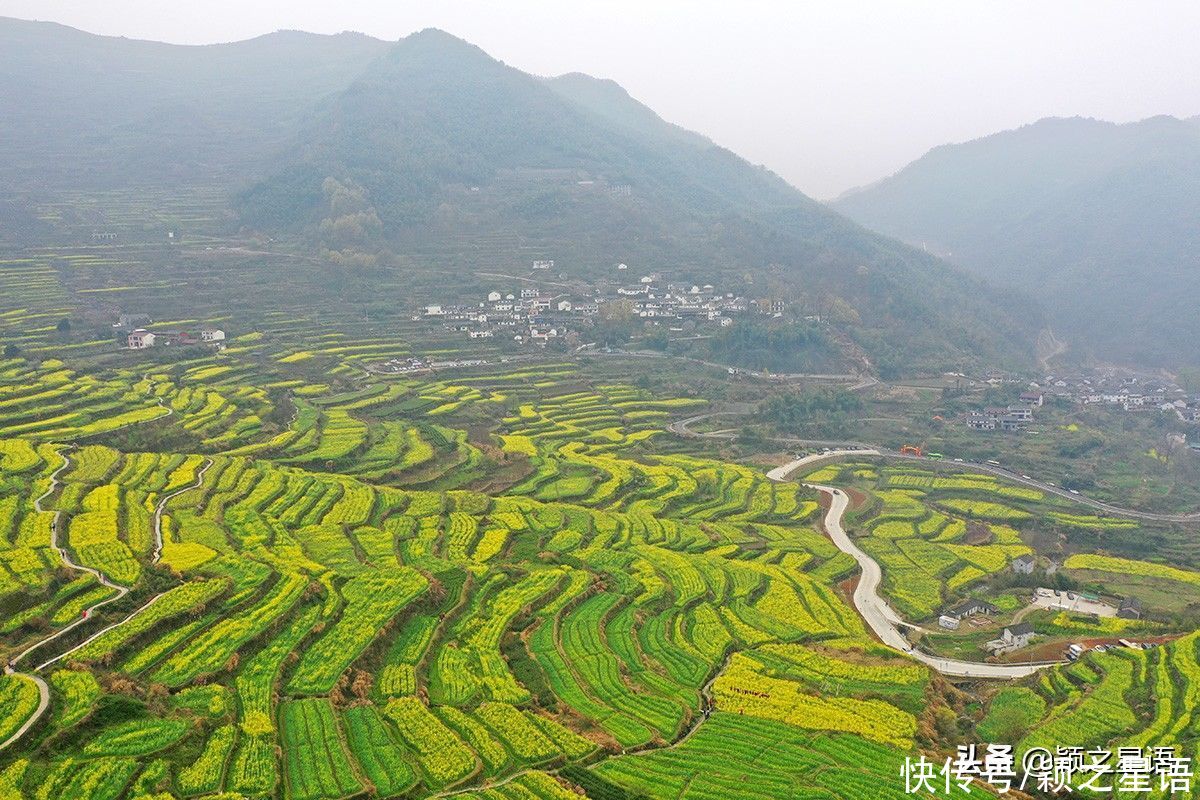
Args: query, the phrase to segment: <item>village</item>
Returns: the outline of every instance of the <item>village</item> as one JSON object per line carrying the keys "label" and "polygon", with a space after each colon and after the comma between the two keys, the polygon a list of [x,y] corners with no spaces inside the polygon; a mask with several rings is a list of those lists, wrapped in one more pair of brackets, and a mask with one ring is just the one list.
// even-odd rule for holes
{"label": "village", "polygon": [[1018,432],[1034,420],[1036,410],[1049,402],[1064,402],[1084,406],[1099,406],[1123,412],[1139,413],[1154,412],[1174,415],[1184,423],[1200,423],[1200,395],[1192,395],[1172,381],[1158,376],[1147,376],[1107,368],[1090,375],[1048,375],[1039,381],[1032,382],[1015,403],[967,412],[963,417],[964,424],[972,430]]}
{"label": "village", "polygon": [[[711,284],[681,284],[665,281],[660,274],[647,274],[634,281],[625,281],[629,266],[620,263],[616,268],[619,280],[570,292],[548,293],[534,285],[506,291],[492,290],[476,304],[427,304],[412,320],[439,323],[448,331],[464,334],[467,339],[506,339],[522,344],[546,344],[572,333],[582,335],[593,326],[607,304],[624,303],[620,312],[634,320],[668,326],[670,332],[683,334],[690,328],[706,325],[718,328],[731,326],[737,315],[752,313],[768,316],[781,316],[786,304],[780,299],[748,300],[731,292],[720,292]],[[534,272],[553,269],[553,260],[533,261]]]}

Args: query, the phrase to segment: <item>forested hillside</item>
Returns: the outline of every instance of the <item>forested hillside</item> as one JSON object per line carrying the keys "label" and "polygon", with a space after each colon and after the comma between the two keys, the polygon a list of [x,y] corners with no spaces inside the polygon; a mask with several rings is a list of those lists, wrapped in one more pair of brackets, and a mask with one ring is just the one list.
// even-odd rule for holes
{"label": "forested hillside", "polygon": [[1197,363],[1200,322],[1194,312],[1200,295],[1200,121],[1158,117],[1123,126],[1089,119],[1052,119],[967,143],[937,148],[890,178],[840,198],[832,207],[875,230],[924,247],[970,269],[996,286],[1014,286],[1041,298],[1053,311],[1051,323],[1081,355],[1171,366]]}
{"label": "forested hillside", "polygon": [[87,242],[119,232],[120,242],[163,242],[170,231],[190,238],[240,236],[303,256],[290,267],[296,274],[357,269],[357,280],[386,285],[388,271],[419,276],[432,269],[509,274],[527,273],[531,259],[553,258],[564,275],[589,280],[620,262],[702,283],[725,278],[747,295],[780,297],[801,316],[818,316],[873,369],[883,374],[989,366],[1028,367],[1042,314],[1025,299],[996,291],[936,258],[866,231],[800,193],[777,176],[695,134],[666,122],[612,83],[577,74],[546,80],[506,66],[468,43],[432,29],[391,44],[355,34],[327,36],[285,32],[227,45],[185,47],[95,36],[55,25],[0,20],[0,169],[15,191],[0,207],[0,241],[21,246]]}
{"label": "forested hillside", "polygon": [[850,331],[883,368],[987,359],[1022,364],[1038,326],[1038,314],[922,253],[868,233],[827,210],[770,173],[703,139],[666,124],[612,85],[574,77],[548,83],[497,62],[477,48],[438,31],[426,31],[403,40],[306,122],[274,173],[239,197],[242,218],[267,230],[315,234],[323,247],[340,252],[387,248],[436,260],[461,259],[465,251],[499,263],[521,265],[525,258],[550,257],[571,275],[594,273],[622,260],[647,269],[685,269],[698,279],[724,272],[792,299],[822,297],[846,308]]}

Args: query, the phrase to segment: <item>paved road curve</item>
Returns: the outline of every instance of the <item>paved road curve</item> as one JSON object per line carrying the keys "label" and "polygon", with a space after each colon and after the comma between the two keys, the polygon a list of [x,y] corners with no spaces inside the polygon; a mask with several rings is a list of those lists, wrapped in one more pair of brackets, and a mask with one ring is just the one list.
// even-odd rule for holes
{"label": "paved road curve", "polygon": [[[829,496],[830,505],[825,518],[825,529],[835,545],[855,559],[861,567],[861,575],[853,596],[854,605],[872,630],[883,643],[906,654],[945,675],[957,677],[1011,679],[1024,677],[1049,664],[987,664],[939,658],[914,649],[900,632],[899,627],[908,625],[879,594],[882,572],[879,564],[856,546],[842,526],[842,520],[849,503],[849,496],[841,489],[813,484],[804,484]],[[772,477],[777,481],[784,478]]]}
{"label": "paved road curve", "polygon": [[782,482],[787,480],[788,476],[802,467],[829,459],[847,456],[876,456],[880,455],[879,451],[870,449],[859,449],[855,450],[831,450],[826,452],[807,455],[771,470],[767,473],[767,477],[773,481]]}
{"label": "paved road curve", "polygon": [[[19,673],[23,676],[33,680],[39,689],[39,705],[32,715],[6,740],[0,744],[0,752],[17,741],[37,722],[48,708],[50,700],[49,687],[41,677],[29,674]],[[16,674],[12,668],[6,665],[4,670],[6,674]]]}
{"label": "paved road curve", "polygon": [[[855,442],[775,437],[769,440],[788,446],[831,448],[830,452],[819,454],[808,460],[800,459],[793,463],[792,471],[800,465],[826,459],[871,456],[919,463],[928,468],[983,472],[1074,502],[1111,515],[1150,521],[1187,523],[1200,521],[1200,511],[1181,514],[1158,513],[1120,507],[1079,494],[1031,477],[1026,477],[1002,466],[959,460],[934,460]],[[738,431],[696,432],[690,426],[704,419],[718,416],[735,415],[731,412],[711,412],[670,423],[666,428],[672,433],[689,438],[710,438],[732,440],[738,436]]]}
{"label": "paved road curve", "polygon": [[[39,675],[23,673],[37,684],[39,692],[39,704],[32,715],[6,740],[0,744],[0,752],[23,737],[43,715],[49,706],[50,698],[49,686]],[[49,484],[45,492],[34,500],[34,510],[39,513],[43,512],[42,503],[57,490],[61,473],[70,466],[70,461],[64,453],[62,464],[51,474]],[[5,674],[16,674],[15,668],[19,661],[34,648],[30,648],[13,659],[3,667]],[[56,510],[51,522],[52,542],[55,540],[60,514]]]}

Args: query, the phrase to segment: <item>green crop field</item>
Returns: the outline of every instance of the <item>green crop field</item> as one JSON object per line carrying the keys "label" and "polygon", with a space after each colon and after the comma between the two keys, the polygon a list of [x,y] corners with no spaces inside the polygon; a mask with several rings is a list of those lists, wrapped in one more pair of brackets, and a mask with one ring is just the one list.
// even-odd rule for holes
{"label": "green crop field", "polygon": [[[1044,637],[1157,635],[1171,642],[1153,650],[1096,654],[1013,684],[954,687],[921,664],[874,642],[842,583],[857,567],[822,531],[819,495],[799,482],[769,481],[761,464],[669,434],[668,423],[713,407],[695,388],[637,385],[604,364],[550,358],[414,375],[379,374],[364,367],[432,345],[350,323],[335,334],[311,319],[268,313],[218,351],[151,363],[138,354],[37,352],[50,340],[31,338],[24,355],[0,363],[0,657],[20,660],[0,682],[0,740],[34,722],[0,757],[0,796],[18,798],[227,797],[338,800],[357,796],[523,798],[900,797],[899,765],[907,754],[952,752],[956,741],[982,737],[1032,748],[1050,742],[1197,746],[1193,710],[1200,696],[1196,641],[1178,618],[1090,622],[1046,611],[1029,617]],[[1185,564],[1154,563],[1106,553],[1096,537],[1121,534],[1129,524],[988,476],[861,462],[825,464],[804,479],[855,488],[858,500],[846,519],[856,543],[883,567],[882,594],[907,621],[928,627],[947,603],[983,595],[1011,614],[1024,603],[1003,581],[1015,557],[1045,554],[1048,530],[1068,541],[1063,570],[1103,583],[1106,574],[1191,592],[1200,580]],[[47,681],[49,704],[40,715],[36,675]]]}

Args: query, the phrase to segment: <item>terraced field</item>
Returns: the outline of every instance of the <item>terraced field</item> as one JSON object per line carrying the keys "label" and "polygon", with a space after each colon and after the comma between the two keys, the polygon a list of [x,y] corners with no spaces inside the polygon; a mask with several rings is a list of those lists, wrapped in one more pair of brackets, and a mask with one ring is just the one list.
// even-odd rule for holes
{"label": "terraced field", "polygon": [[[663,396],[559,363],[478,367],[443,375],[385,376],[361,368],[408,347],[395,337],[284,339],[285,319],[266,319],[262,330],[233,336],[226,351],[158,364],[14,358],[0,362],[0,651],[18,673],[0,680],[0,742],[37,712],[36,665],[45,663],[51,706],[16,743],[0,753],[0,797],[81,798],[241,796],[334,800],[358,796],[524,798],[890,797],[903,794],[898,768],[905,755],[950,746],[938,732],[947,717],[1032,747],[1049,737],[1192,745],[1196,638],[1153,651],[1094,656],[966,708],[961,694],[914,661],[874,643],[838,585],[856,566],[819,531],[817,494],[797,483],[769,482],[761,469],[681,445],[664,433],[667,421],[707,407],[703,398]],[[1076,510],[981,476],[947,476],[857,463],[808,478],[856,486],[870,498],[854,519],[864,549],[883,564],[888,598],[911,619],[921,621],[1030,551],[1021,526],[1056,513],[1062,525],[1098,525]],[[1177,583],[1193,580],[1187,570],[1145,564],[1141,569]],[[1092,552],[1080,566],[1095,571],[1124,568]],[[988,541],[967,540],[983,524]]]}

